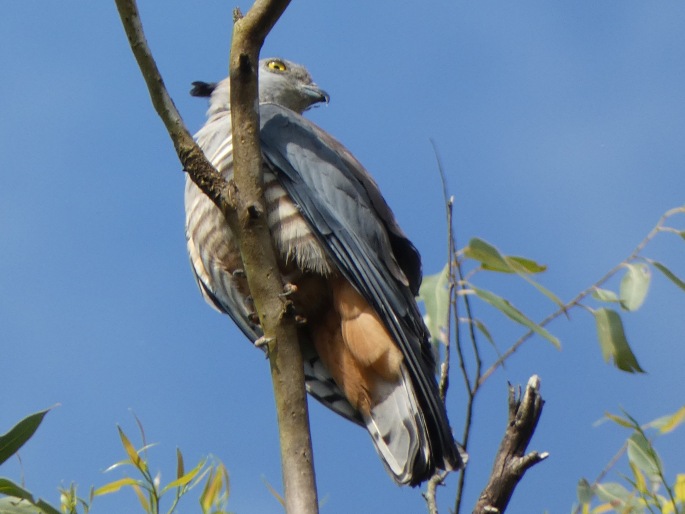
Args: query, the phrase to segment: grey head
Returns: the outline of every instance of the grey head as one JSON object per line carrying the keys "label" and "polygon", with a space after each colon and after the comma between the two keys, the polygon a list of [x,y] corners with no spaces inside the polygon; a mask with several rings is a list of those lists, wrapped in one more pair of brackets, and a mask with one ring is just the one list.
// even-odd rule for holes
{"label": "grey head", "polygon": [[[276,58],[268,58],[259,60],[259,103],[274,103],[290,109],[301,114],[315,104],[322,102],[329,103],[329,95],[314,83],[307,69],[303,66],[284,59]],[[216,83],[194,82],[190,94],[194,96],[210,98],[210,107],[207,113],[210,116],[230,109],[230,83],[228,78]]]}

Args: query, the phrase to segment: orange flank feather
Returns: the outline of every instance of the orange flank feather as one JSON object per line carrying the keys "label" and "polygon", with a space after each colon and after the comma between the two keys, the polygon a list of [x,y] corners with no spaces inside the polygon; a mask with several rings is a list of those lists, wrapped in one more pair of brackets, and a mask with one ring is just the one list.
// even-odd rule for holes
{"label": "orange flank feather", "polygon": [[402,354],[371,307],[357,291],[344,279],[333,280],[333,309],[329,310],[321,324],[314,330],[314,343],[317,352],[336,382],[341,388],[352,405],[367,417],[372,409],[381,399],[375,393],[381,383],[396,383],[401,377]]}

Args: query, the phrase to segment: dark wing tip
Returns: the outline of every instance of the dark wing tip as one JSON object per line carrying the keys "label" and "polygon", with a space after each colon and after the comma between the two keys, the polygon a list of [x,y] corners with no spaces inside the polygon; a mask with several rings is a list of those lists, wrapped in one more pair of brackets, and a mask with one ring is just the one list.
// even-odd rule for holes
{"label": "dark wing tip", "polygon": [[192,83],[192,87],[190,91],[190,95],[196,97],[209,97],[215,89],[218,83],[209,83],[201,81],[196,81]]}

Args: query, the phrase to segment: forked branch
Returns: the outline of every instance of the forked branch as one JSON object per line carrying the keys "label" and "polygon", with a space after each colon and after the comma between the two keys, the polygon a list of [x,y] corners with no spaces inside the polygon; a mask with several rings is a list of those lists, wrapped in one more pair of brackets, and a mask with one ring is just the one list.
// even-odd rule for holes
{"label": "forked branch", "polygon": [[507,428],[496,457],[492,472],[487,485],[482,492],[474,509],[474,514],[491,514],[504,512],[518,483],[529,468],[547,458],[548,454],[535,452],[525,453],[538,423],[544,402],[539,392],[540,380],[535,374],[529,380],[523,397],[517,397],[513,387],[509,386],[509,418]]}

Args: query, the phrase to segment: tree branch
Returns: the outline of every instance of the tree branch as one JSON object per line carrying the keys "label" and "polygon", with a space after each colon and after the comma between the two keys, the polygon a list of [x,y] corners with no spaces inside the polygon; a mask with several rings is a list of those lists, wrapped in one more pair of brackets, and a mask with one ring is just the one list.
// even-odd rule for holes
{"label": "tree branch", "polygon": [[314,514],[318,512],[302,360],[294,321],[287,302],[280,297],[283,287],[267,224],[263,200],[261,170],[262,162],[259,141],[259,112],[253,107],[258,104],[257,69],[260,50],[266,36],[288,5],[288,0],[258,0],[245,17],[237,19],[234,28],[230,65],[231,87],[231,107],[233,130],[234,183],[232,188],[210,164],[186,128],[166,89],[146,41],[135,0],[115,0],[130,45],[144,77],[155,109],[167,128],[181,163],[193,181],[220,209],[237,234],[249,285],[266,339],[270,341],[269,354],[278,414],[286,511],[291,514]]}
{"label": "tree branch", "polygon": [[259,113],[254,107],[258,102],[257,74],[259,55],[264,39],[288,4],[288,0],[258,0],[244,18],[238,19],[234,26],[230,63],[231,91],[231,110],[233,134],[234,179],[237,192],[237,211],[240,228],[238,232],[242,257],[250,289],[265,337],[269,344],[269,356],[278,418],[286,512],[292,514],[315,514],[318,510],[302,359],[294,318],[282,296],[284,284],[280,275],[266,219],[262,186],[262,160],[259,139]]}
{"label": "tree branch", "polygon": [[529,379],[523,398],[517,398],[513,387],[509,386],[509,419],[506,431],[497,454],[489,482],[481,494],[474,510],[473,514],[481,514],[504,513],[515,488],[527,470],[534,465],[548,457],[548,453],[531,452],[525,455],[526,449],[531,439],[539,420],[544,402],[539,392],[540,379],[535,375]]}
{"label": "tree branch", "polygon": [[216,171],[191,136],[166,89],[163,80],[147,44],[139,14],[135,0],[115,0],[116,5],[131,48],[147,85],[151,100],[157,113],[163,121],[176,150],[179,159],[193,181],[217,206],[225,214],[233,209],[227,193],[227,183]]}

